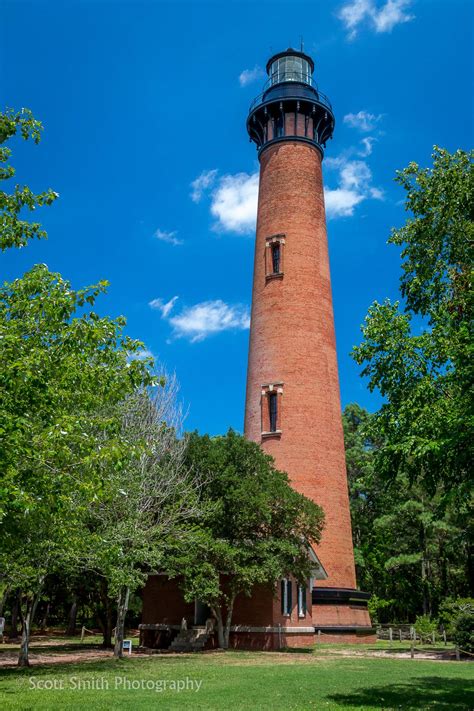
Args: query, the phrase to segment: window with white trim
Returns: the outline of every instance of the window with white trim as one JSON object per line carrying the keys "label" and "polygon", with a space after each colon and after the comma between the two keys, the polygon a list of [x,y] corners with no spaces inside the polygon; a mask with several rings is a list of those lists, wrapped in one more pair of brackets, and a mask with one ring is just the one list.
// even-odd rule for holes
{"label": "window with white trim", "polygon": [[306,616],[307,609],[306,598],[306,585],[298,585],[298,617],[303,618]]}
{"label": "window with white trim", "polygon": [[284,273],[285,234],[277,234],[266,238],[265,261],[265,276],[267,281],[274,279],[278,279],[283,277]]}
{"label": "window with white trim", "polygon": [[283,382],[262,385],[261,396],[261,427],[262,437],[278,437],[281,435],[282,407]]}
{"label": "window with white trim", "polygon": [[285,578],[281,580],[281,611],[282,615],[287,616],[291,616],[292,606],[292,582],[289,578]]}

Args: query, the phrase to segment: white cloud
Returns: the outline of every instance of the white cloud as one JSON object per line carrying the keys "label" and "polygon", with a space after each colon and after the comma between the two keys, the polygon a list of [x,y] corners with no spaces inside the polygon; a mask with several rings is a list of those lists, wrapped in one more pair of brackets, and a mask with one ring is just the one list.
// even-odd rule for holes
{"label": "white cloud", "polygon": [[169,314],[178,298],[178,296],[175,296],[165,303],[162,299],[158,298],[154,299],[149,302],[149,306],[153,309],[157,310],[161,312],[161,317],[166,319]]}
{"label": "white cloud", "polygon": [[220,300],[214,300],[202,302],[189,307],[183,307],[179,313],[173,316],[170,315],[178,296],[175,296],[167,302],[160,298],[154,299],[148,303],[151,308],[160,312],[161,318],[167,321],[173,329],[173,338],[186,338],[192,343],[204,340],[209,335],[228,330],[239,330],[248,329],[250,324],[249,308],[240,304],[230,305]]}
{"label": "white cloud", "polygon": [[373,199],[384,200],[384,191],[379,188],[373,187],[371,188],[370,189],[370,194]]}
{"label": "white cloud", "polygon": [[373,20],[376,32],[389,32],[398,24],[408,22],[414,19],[414,15],[410,15],[405,12],[404,9],[411,4],[411,0],[388,0],[379,11],[374,13]]}
{"label": "white cloud", "polygon": [[214,183],[218,172],[216,168],[212,170],[204,171],[191,183],[192,192],[191,190],[191,197],[194,202],[198,203],[202,199],[203,195]]}
{"label": "white cloud", "polygon": [[364,199],[364,196],[356,191],[342,188],[332,189],[324,188],[325,199],[326,215],[328,219],[353,215],[354,207]]}
{"label": "white cloud", "polygon": [[252,232],[255,228],[257,209],[259,177],[258,171],[252,174],[242,173],[217,177],[218,170],[203,171],[191,184],[192,189],[191,196],[194,202],[199,202],[207,192],[210,196],[210,211],[216,221],[212,228],[218,231],[233,232],[240,234]]}
{"label": "white cloud", "polygon": [[175,246],[183,244],[183,241],[176,237],[177,233],[176,231],[164,231],[160,229],[157,229],[154,234],[154,237],[159,240],[173,245]]}
{"label": "white cloud", "polygon": [[372,114],[364,110],[362,110],[357,113],[349,113],[344,116],[343,121],[351,127],[356,128],[363,132],[368,132],[374,130],[378,122],[383,118],[383,114],[377,114],[379,115]]}
{"label": "white cloud", "polygon": [[372,174],[367,162],[359,160],[350,160],[345,157],[326,159],[326,164],[329,169],[335,169],[339,172],[338,185],[335,189],[328,188],[324,189],[326,213],[328,219],[341,217],[353,216],[356,205],[369,198],[383,200],[383,192],[378,188],[372,186]]}
{"label": "white cloud", "polygon": [[365,22],[374,30],[378,33],[390,32],[396,25],[414,20],[414,16],[405,11],[411,4],[411,0],[387,0],[382,5],[378,5],[374,0],[351,0],[342,6],[337,14],[338,18],[342,21],[348,33],[348,39],[355,39],[359,26]]}
{"label": "white cloud", "polygon": [[342,6],[337,15],[340,20],[342,21],[349,33],[349,38],[354,38],[357,32],[356,28],[366,17],[370,12],[372,4],[371,0],[352,0],[352,2],[348,2],[346,5]]}
{"label": "white cloud", "polygon": [[265,76],[265,72],[260,66],[256,65],[253,69],[247,69],[243,70],[239,76],[239,82],[241,87],[244,87],[248,85]]}
{"label": "white cloud", "polygon": [[180,314],[169,319],[169,323],[173,326],[175,338],[188,338],[192,343],[204,340],[209,335],[228,330],[241,330],[248,329],[250,324],[250,317],[248,307],[241,305],[229,305],[219,299],[200,303],[182,310]]}
{"label": "white cloud", "polygon": [[258,172],[252,174],[240,173],[233,175],[226,175],[221,178],[218,186],[212,195],[211,213],[217,220],[215,228],[230,232],[235,232],[241,234],[249,233],[255,229],[256,216],[257,212],[259,178]]}
{"label": "white cloud", "polygon": [[372,149],[373,144],[377,139],[374,137],[370,136],[362,139],[361,142],[363,144],[363,148],[357,153],[361,157],[366,157],[372,154],[373,148]]}

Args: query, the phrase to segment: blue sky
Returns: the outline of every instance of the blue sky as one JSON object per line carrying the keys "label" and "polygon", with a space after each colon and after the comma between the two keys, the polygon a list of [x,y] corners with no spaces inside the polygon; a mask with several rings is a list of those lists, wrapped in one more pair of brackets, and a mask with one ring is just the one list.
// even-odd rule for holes
{"label": "blue sky", "polygon": [[159,361],[178,374],[183,400],[189,408],[187,427],[218,434],[230,426],[242,430],[245,387],[258,161],[254,147],[248,140],[244,126],[250,100],[260,92],[266,60],[273,53],[301,42],[316,61],[315,77],[322,91],[330,96],[336,115],[336,132],[327,149],[324,165],[331,265],[342,402],[356,401],[372,410],[379,406],[378,394],[370,394],[348,352],[360,339],[360,325],[372,300],[397,297],[400,258],[395,247],[385,244],[391,228],[404,222],[403,193],[393,182],[394,173],[413,160],[428,166],[434,143],[452,150],[472,146],[472,2],[468,0],[397,0],[180,2],[99,0],[30,2],[3,0],[0,59],[2,105],[31,108],[46,126],[41,146],[15,143],[13,160],[18,180],[39,191],[51,186],[61,198],[39,215],[50,238],[0,256],[2,280],[16,278],[36,262],[44,262],[80,287],[107,278],[111,284],[107,295],[98,302],[98,312],[128,317],[128,334],[142,340]]}

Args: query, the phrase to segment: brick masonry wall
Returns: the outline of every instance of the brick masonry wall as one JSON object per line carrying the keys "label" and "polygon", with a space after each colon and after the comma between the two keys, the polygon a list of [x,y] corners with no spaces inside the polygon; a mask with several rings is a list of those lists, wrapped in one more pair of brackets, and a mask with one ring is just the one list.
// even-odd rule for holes
{"label": "brick masonry wall", "polygon": [[[307,627],[313,625],[313,611],[311,599],[311,592],[308,586],[306,597],[307,608],[305,617],[298,615],[297,585],[293,579],[292,584],[292,609],[290,615],[283,615],[281,611],[281,603],[279,595],[274,593],[268,586],[259,585],[255,587],[251,597],[241,594],[237,596],[234,606],[232,620],[232,625],[261,626],[276,626],[280,624],[284,627]],[[280,587],[277,586],[277,593]]]}
{"label": "brick masonry wall", "polygon": [[312,609],[312,621],[315,626],[322,625],[322,626],[329,625],[327,626],[343,625],[370,626],[370,620],[367,608],[347,605],[314,605]]}
{"label": "brick masonry wall", "polygon": [[[247,386],[245,426],[246,436],[262,444],[263,449],[275,458],[277,466],[288,473],[294,487],[322,506],[326,516],[326,526],[317,552],[329,576],[327,581],[318,581],[318,585],[349,588],[356,587],[343,438],[324,203],[321,158],[319,151],[310,145],[297,142],[282,142],[269,147],[261,153],[260,180]],[[284,382],[282,399],[281,438],[261,439],[261,385],[279,381]],[[278,233],[285,233],[285,265],[283,279],[265,280],[265,238]]]}
{"label": "brick masonry wall", "polygon": [[182,592],[178,586],[176,579],[169,580],[165,575],[154,575],[149,577],[143,591],[142,623],[147,624],[152,624],[161,623],[173,625],[177,624],[180,625],[183,617],[185,617],[189,625],[194,624],[194,603],[185,603]]}

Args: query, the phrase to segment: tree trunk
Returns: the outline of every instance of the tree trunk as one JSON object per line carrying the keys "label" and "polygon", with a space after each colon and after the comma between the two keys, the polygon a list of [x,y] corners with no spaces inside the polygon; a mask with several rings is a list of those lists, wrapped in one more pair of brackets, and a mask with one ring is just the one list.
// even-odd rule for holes
{"label": "tree trunk", "polygon": [[36,610],[42,585],[41,584],[33,598],[26,597],[26,604],[25,615],[23,612],[21,601],[19,608],[22,625],[22,632],[20,650],[18,660],[18,667],[30,667],[29,656],[29,647],[31,627]]}
{"label": "tree trunk", "polygon": [[71,607],[69,613],[68,620],[68,624],[65,633],[66,636],[74,636],[76,633],[76,622],[78,607],[77,597],[74,594],[72,601]]}
{"label": "tree trunk", "polygon": [[225,642],[225,635],[223,622],[221,608],[216,606],[217,607],[210,607],[216,619],[217,623],[218,645],[220,649],[226,649]]}
{"label": "tree trunk", "polygon": [[51,607],[51,606],[49,601],[46,606],[44,614],[40,625],[40,629],[43,631],[45,630],[47,626],[47,622]]}
{"label": "tree trunk", "polygon": [[112,602],[108,594],[108,589],[107,584],[104,580],[100,586],[100,598],[104,609],[97,611],[97,619],[103,635],[103,641],[102,646],[105,648],[112,648],[113,612]]}
{"label": "tree trunk", "polygon": [[235,599],[235,595],[233,595],[230,600],[227,610],[227,614],[224,632],[224,648],[228,650],[229,644],[230,632],[233,609]]}
{"label": "tree trunk", "polygon": [[429,611],[429,602],[427,586],[426,563],[424,556],[422,557],[421,566],[422,589],[423,601],[422,599],[423,609],[423,615],[428,615]]}
{"label": "tree trunk", "polygon": [[29,657],[29,641],[30,635],[31,613],[31,605],[27,604],[27,608],[25,616],[21,610],[20,613],[22,625],[21,645],[18,660],[18,667],[26,667],[30,666]]}
{"label": "tree trunk", "polygon": [[15,598],[12,607],[11,622],[10,635],[9,635],[11,639],[17,638],[19,634],[18,627],[18,623],[20,603],[20,593],[17,591],[15,594]]}
{"label": "tree trunk", "polygon": [[129,587],[123,587],[119,594],[117,604],[117,618],[115,635],[114,658],[123,658],[123,644],[125,620],[128,609],[130,591]]}

